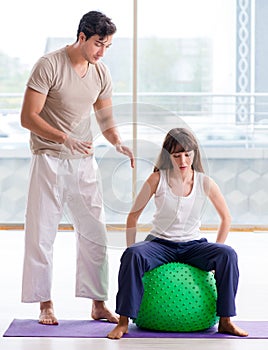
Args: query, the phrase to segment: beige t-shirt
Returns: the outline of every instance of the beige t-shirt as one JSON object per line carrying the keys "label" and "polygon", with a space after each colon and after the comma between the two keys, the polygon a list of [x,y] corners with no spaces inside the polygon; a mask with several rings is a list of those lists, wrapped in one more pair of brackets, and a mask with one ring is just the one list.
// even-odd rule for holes
{"label": "beige t-shirt", "polygon": [[[52,126],[77,139],[87,141],[92,141],[90,113],[93,105],[97,99],[102,99],[111,98],[112,94],[112,86],[110,74],[108,69],[101,61],[95,65],[89,64],[88,70],[85,76],[82,78],[75,72],[68,55],[65,47],[40,58],[33,68],[31,75],[28,81],[27,86],[47,96],[45,104],[40,114],[41,117]],[[79,158],[85,156],[78,152],[73,155],[69,149],[62,144],[53,142],[31,133],[30,143],[33,154],[40,154],[44,153],[61,158]]]}

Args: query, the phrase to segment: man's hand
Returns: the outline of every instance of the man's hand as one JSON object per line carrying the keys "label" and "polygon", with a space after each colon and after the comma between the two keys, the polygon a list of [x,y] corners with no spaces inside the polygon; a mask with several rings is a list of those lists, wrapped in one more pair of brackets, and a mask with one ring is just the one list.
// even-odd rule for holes
{"label": "man's hand", "polygon": [[69,149],[70,149],[72,154],[76,153],[74,152],[76,151],[83,154],[89,154],[87,155],[93,154],[93,151],[92,142],[82,141],[79,140],[71,137],[68,137],[64,143],[65,146]]}
{"label": "man's hand", "polygon": [[131,162],[131,167],[134,168],[135,164],[134,156],[133,153],[130,148],[127,147],[120,143],[116,144],[115,145],[116,151],[125,155],[129,157]]}

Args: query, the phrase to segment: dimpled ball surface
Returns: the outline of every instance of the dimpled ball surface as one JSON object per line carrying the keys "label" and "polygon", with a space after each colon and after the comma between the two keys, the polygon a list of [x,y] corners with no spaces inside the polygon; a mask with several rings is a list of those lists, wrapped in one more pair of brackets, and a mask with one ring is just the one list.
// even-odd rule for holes
{"label": "dimpled ball surface", "polygon": [[162,331],[187,332],[197,331],[207,329],[215,325],[219,319],[216,315],[216,307],[217,293],[214,275],[212,272],[207,272],[186,264],[174,262],[163,265],[145,273],[143,279],[144,289],[144,293],[140,309],[137,318],[132,321],[139,327],[147,329]]}

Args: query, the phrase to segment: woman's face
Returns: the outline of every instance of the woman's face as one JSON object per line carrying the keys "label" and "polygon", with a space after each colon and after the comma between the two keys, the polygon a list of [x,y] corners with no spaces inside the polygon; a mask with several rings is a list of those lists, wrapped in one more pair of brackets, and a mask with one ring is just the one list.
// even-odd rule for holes
{"label": "woman's face", "polygon": [[170,155],[170,159],[172,163],[174,169],[179,170],[182,172],[185,172],[191,170],[194,158],[194,151],[192,150],[186,152],[186,151],[171,153]]}

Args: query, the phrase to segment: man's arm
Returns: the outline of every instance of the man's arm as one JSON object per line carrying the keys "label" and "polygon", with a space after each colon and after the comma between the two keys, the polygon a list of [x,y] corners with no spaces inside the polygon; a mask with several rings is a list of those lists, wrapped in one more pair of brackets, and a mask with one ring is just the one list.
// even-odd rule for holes
{"label": "man's arm", "polygon": [[61,131],[53,127],[46,122],[39,114],[42,110],[44,106],[46,99],[46,95],[45,95],[27,87],[24,97],[21,114],[21,125],[31,131],[35,134],[48,140],[53,141],[59,143],[64,143],[67,138],[67,135]]}
{"label": "man's arm", "polygon": [[83,154],[91,154],[91,142],[80,141],[76,139],[72,138],[62,131],[57,129],[53,127],[43,119],[40,115],[45,103],[46,99],[46,95],[38,92],[28,87],[27,87],[24,98],[21,114],[21,125],[37,135],[48,140],[58,143],[63,144],[70,149],[73,154],[75,150]]}
{"label": "man's arm", "polygon": [[131,150],[127,147],[122,144],[121,138],[115,123],[113,116],[112,103],[112,98],[106,99],[99,99],[95,102],[94,106],[95,116],[96,114],[96,119],[100,127],[100,129],[103,135],[111,144],[115,146],[117,151],[129,157],[131,161],[131,167],[134,167],[134,156]]}

